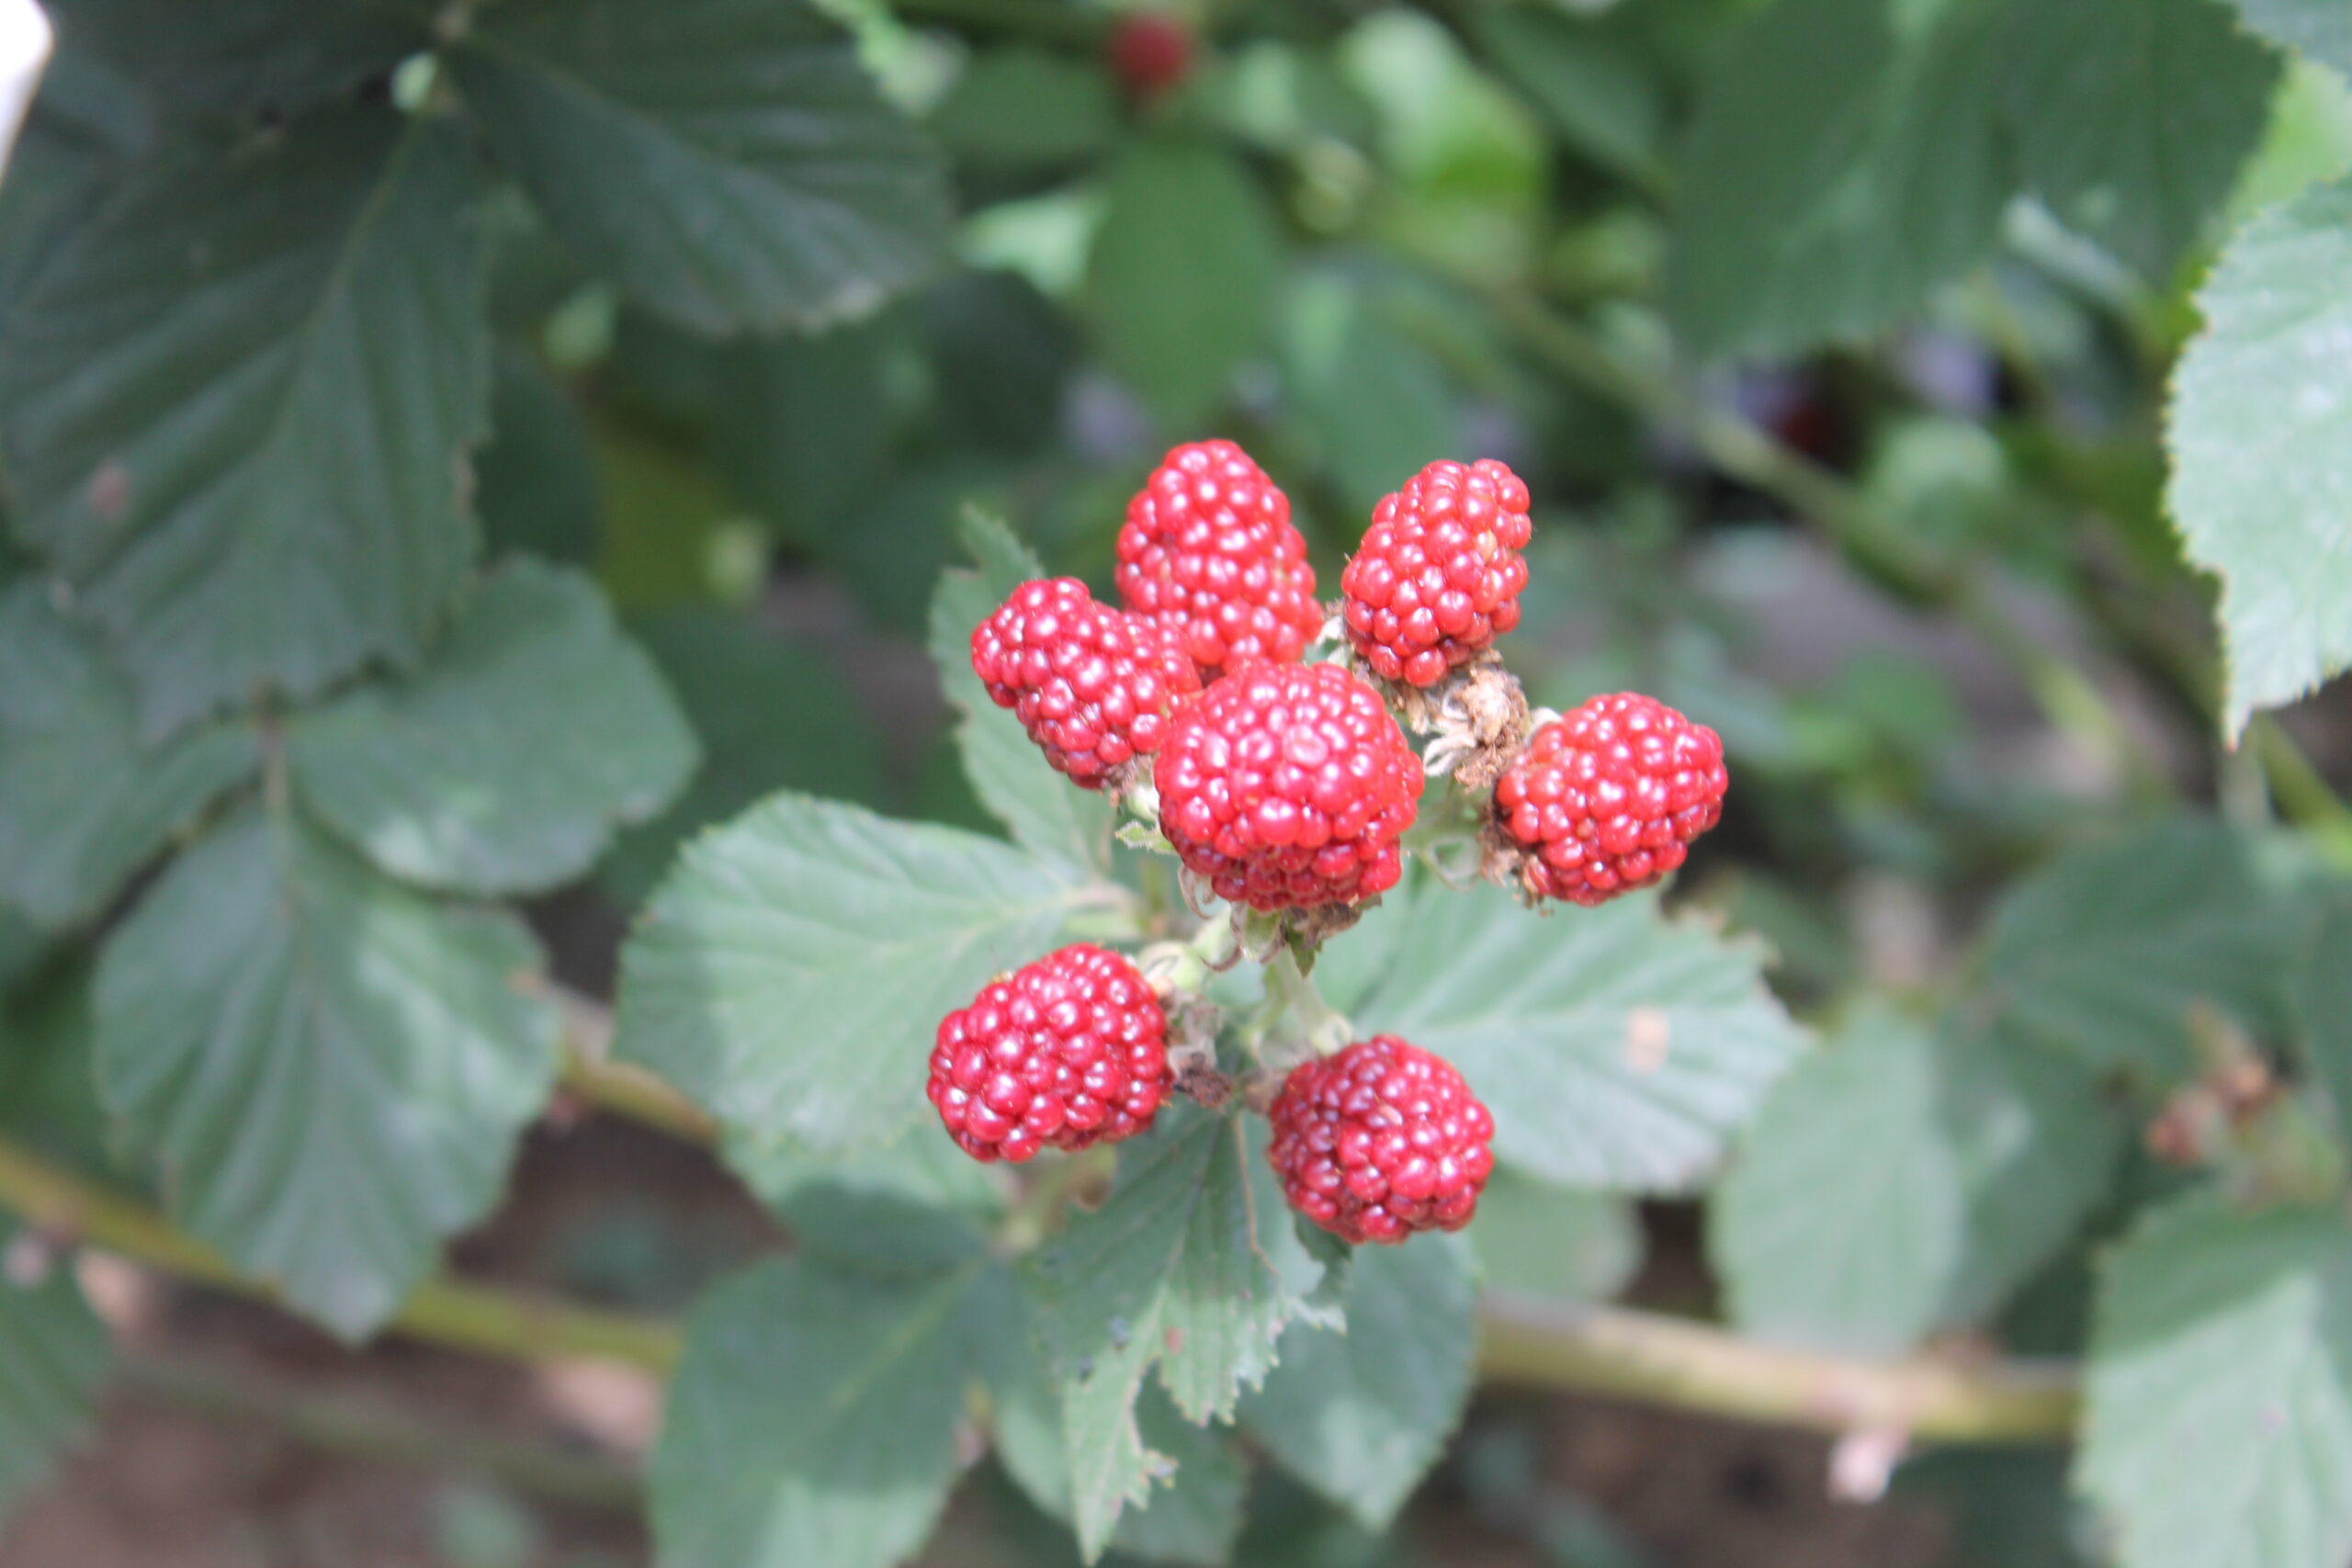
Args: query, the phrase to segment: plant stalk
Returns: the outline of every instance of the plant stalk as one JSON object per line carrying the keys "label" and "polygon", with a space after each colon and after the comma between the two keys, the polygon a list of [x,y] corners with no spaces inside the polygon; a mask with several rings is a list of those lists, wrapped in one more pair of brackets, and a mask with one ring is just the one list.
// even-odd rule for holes
{"label": "plant stalk", "polygon": [[[1567,1309],[1491,1296],[1481,1312],[1480,1375],[1489,1382],[1609,1396],[1733,1418],[1833,1431],[1900,1426],[1923,1441],[1977,1445],[2067,1441],[2076,1412],[2075,1372],[2066,1364],[1925,1359],[1899,1361],[1805,1355],[1754,1344],[1725,1331],[1656,1314],[1618,1309]],[[605,1359],[666,1376],[683,1351],[683,1333],[669,1321],[619,1314],[484,1286],[437,1279],[420,1287],[389,1325],[390,1331],[429,1343],[513,1359]],[[166,1273],[267,1302],[277,1298],[272,1286],[245,1277],[137,1201],[111,1192],[0,1139],[0,1209],[13,1211],[57,1237],[75,1240]],[[624,1111],[642,1102],[633,1094],[615,1107]]]}

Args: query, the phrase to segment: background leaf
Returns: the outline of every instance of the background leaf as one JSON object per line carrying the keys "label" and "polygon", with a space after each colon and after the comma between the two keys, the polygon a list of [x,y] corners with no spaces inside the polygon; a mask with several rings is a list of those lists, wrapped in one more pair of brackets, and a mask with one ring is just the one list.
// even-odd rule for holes
{"label": "background leaf", "polygon": [[471,155],[452,126],[373,108],[324,111],[297,121],[267,143],[226,154],[198,141],[175,142],[140,169],[47,257],[0,328],[0,431],[21,535],[74,584],[135,682],[146,731],[156,735],[266,686],[306,697],[374,657],[413,662],[472,558],[476,533],[464,507],[463,450],[485,433],[489,349],[481,306],[483,252]]}
{"label": "background leaf", "polygon": [[1662,920],[1653,897],[1629,897],[1601,908],[1533,919],[1506,892],[1483,886],[1464,896],[1424,886],[1414,898],[1390,970],[1351,1012],[1360,1033],[1394,1032],[1452,1061],[1495,1112],[1498,1158],[1559,1183],[1645,1191],[1684,1190],[1699,1182],[1719,1158],[1727,1139],[1800,1052],[1803,1037],[1760,984],[1761,955],[1753,948],[1725,943],[1697,925]]}
{"label": "background leaf", "polygon": [[977,1277],[971,1269],[892,1280],[793,1259],[763,1264],[718,1287],[696,1308],[688,1325],[687,1352],[671,1384],[662,1434],[651,1461],[653,1533],[663,1562],[681,1568],[798,1568],[818,1562],[845,1568],[887,1568],[910,1557],[932,1529],[956,1476],[956,1429],[964,1409],[967,1352],[956,1320]]}
{"label": "background leaf", "polygon": [[1989,254],[2010,187],[1996,118],[1998,6],[1992,0],[1951,0],[1898,8],[1887,0],[1778,0],[1724,46],[1684,154],[1666,282],[1675,320],[1700,349],[1716,353],[1778,353],[1875,333]]}
{"label": "background leaf", "polygon": [[2222,578],[2220,620],[2226,650],[2226,729],[2234,737],[2255,710],[2289,702],[2352,662],[2352,562],[2338,547],[2344,497],[2352,488],[2352,373],[2335,348],[2352,330],[2352,182],[2319,186],[2255,219],[2233,239],[2197,299],[2208,329],[2189,344],[2176,372],[2169,423],[2173,467],[2166,500],[2190,560]]}
{"label": "background leaf", "polygon": [[158,853],[226,789],[258,767],[257,749],[250,728],[208,724],[151,750],[141,745],[131,694],[89,631],[68,622],[51,606],[39,585],[28,582],[0,592],[0,662],[8,673],[0,683],[0,894],[47,926],[64,926],[94,915],[134,870]]}
{"label": "background leaf", "polygon": [[375,1330],[433,1265],[440,1240],[481,1218],[501,1193],[518,1133],[553,1089],[558,1019],[534,989],[540,960],[529,935],[510,916],[439,905],[387,880],[296,818],[242,813],[182,856],[107,946],[97,982],[100,1085],[131,1146],[160,1160],[175,1217],[252,1275],[278,1283],[288,1303],[350,1340]]}
{"label": "background leaf", "polygon": [[1280,1343],[1283,1363],[1242,1404],[1241,1423],[1283,1465],[1374,1531],[1385,1529],[1435,1461],[1460,1420],[1471,1392],[1476,1348],[1476,1262],[1467,1240],[1435,1233],[1412,1238],[1406,1246],[1362,1248],[1351,1268],[1346,1295],[1347,1326],[1343,1335],[1302,1323],[1287,1330]]}
{"label": "background leaf", "polygon": [[2278,73],[2276,57],[2239,31],[2221,0],[2146,0],[2120,6],[2106,0],[2013,0],[2003,76],[2023,180],[2074,226],[2107,245],[2159,284],[2223,197],[2263,132]]}
{"label": "background leaf", "polygon": [[297,719],[288,732],[288,755],[307,805],[389,873],[427,886],[476,896],[544,891],[585,873],[620,825],[645,820],[673,796],[696,764],[695,739],[650,660],[619,632],[600,592],[582,574],[523,558],[506,563],[468,601],[424,670],[405,680],[366,687]]}
{"label": "background leaf", "polygon": [[2284,1207],[2245,1213],[2210,1193],[2192,1193],[2154,1214],[2106,1261],[2089,1368],[2086,1422],[2075,1477],[2117,1527],[2121,1568],[2329,1568],[2352,1552],[2352,1231],[2340,1210]]}
{"label": "background leaf", "polygon": [[871,802],[882,795],[881,747],[872,724],[821,644],[776,636],[758,621],[704,607],[686,607],[636,620],[629,627],[635,640],[651,655],[691,723],[703,758],[682,794],[654,820],[622,833],[602,866],[601,881],[622,904],[632,908],[649,895],[691,832],[734,816],[761,797],[785,788],[841,800]]}
{"label": "background leaf", "polygon": [[915,130],[880,99],[845,34],[800,0],[518,0],[481,14],[451,61],[469,109],[555,230],[592,265],[675,321],[707,333],[791,326],[804,331],[864,314],[927,274],[941,256],[948,216],[940,165]]}
{"label": "background leaf", "polygon": [[2352,17],[2328,0],[2231,0],[2250,28],[2280,42],[2297,47],[2316,60],[2342,71],[2352,71]]}
{"label": "background leaf", "polygon": [[619,1053],[676,1083],[712,1111],[763,1144],[790,1138],[814,1149],[842,1151],[904,1128],[922,1104],[923,1066],[940,1018],[968,1001],[991,975],[1042,955],[1083,891],[1065,869],[992,840],[952,829],[892,822],[856,808],[782,794],[688,846],[625,950],[616,1042]]}
{"label": "background leaf", "polygon": [[1265,200],[1244,168],[1212,144],[1156,138],[1138,143],[1114,164],[1104,192],[1105,211],[1087,270],[1087,298],[1102,353],[1108,365],[1132,385],[1167,430],[1196,423],[1221,399],[1238,365],[1266,342],[1281,271],[1276,235]]}
{"label": "background leaf", "polygon": [[1562,1303],[1593,1303],[1611,1298],[1631,1280],[1643,1260],[1644,1238],[1638,1216],[1624,1200],[1583,1190],[1549,1186],[1506,1166],[1497,1168],[1480,1197],[1475,1223],[1466,1233],[1478,1258],[1479,1271],[1490,1288]]}
{"label": "background leaf", "polygon": [[1859,1011],[1830,1043],[1801,1062],[1764,1103],[1710,1210],[1709,1255],[1726,1284],[1732,1318],[1746,1332],[1832,1348],[1898,1354],[1937,1329],[1965,1325],[2000,1303],[2061,1247],[2106,1191],[2125,1138],[2124,1120],[2100,1100],[2097,1083],[2078,1063],[2009,1034],[1933,1029],[1875,1005]]}
{"label": "background leaf", "polygon": [[2189,1020],[2197,1005],[2211,1006],[2265,1033],[2277,1029],[2300,910],[2268,882],[2248,840],[2211,822],[2175,819],[2076,850],[2014,886],[1993,914],[1984,967],[1994,1004],[2017,1025],[2102,1069],[2128,1068],[2156,1088],[2188,1070]]}

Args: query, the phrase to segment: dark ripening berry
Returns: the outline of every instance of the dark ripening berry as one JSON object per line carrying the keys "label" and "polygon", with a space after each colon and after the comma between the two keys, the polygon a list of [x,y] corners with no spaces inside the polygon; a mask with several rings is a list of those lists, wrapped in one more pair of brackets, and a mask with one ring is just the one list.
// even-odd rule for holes
{"label": "dark ripening berry", "polygon": [[1688,844],[1718,821],[1728,782],[1720,739],[1713,730],[1645,695],[1623,694],[1594,697],[1567,715],[1538,728],[1496,784],[1493,812],[1498,831],[1523,855],[1519,874],[1529,893],[1589,906],[1655,883],[1684,863]]}
{"label": "dark ripening berry", "polygon": [[978,1160],[1023,1162],[1046,1146],[1069,1151],[1135,1136],[1149,1127],[1171,1083],[1162,1009],[1148,985],[1129,960],[1100,948],[1080,943],[1061,949],[986,986],[971,1004],[941,1021],[931,1059],[927,1094],[956,1144]]}
{"label": "dark ripening berry", "polygon": [[1086,788],[1101,788],[1114,769],[1160,748],[1171,712],[1201,691],[1196,669],[1170,634],[1144,618],[1101,605],[1074,578],[1025,582],[972,633],[972,667],[997,705],[1012,709],[1054,768]]}
{"label": "dark ripening berry", "polygon": [[1292,1206],[1324,1229],[1353,1243],[1399,1243],[1418,1230],[1457,1230],[1469,1222],[1492,1168],[1493,1119],[1455,1068],[1440,1057],[1393,1036],[1382,1035],[1301,1066],[1290,1074],[1271,1108],[1272,1135],[1268,1155]]}
{"label": "dark ripening berry", "polygon": [[1125,607],[1177,630],[1205,679],[1255,661],[1295,662],[1319,631],[1323,618],[1303,537],[1291,522],[1288,499],[1244,452],[1229,441],[1213,440],[1174,447],[1131,502],[1117,543],[1116,585]]}
{"label": "dark ripening berry", "polygon": [[1162,832],[1186,865],[1225,899],[1264,911],[1358,901],[1395,886],[1402,871],[1398,841],[1414,818],[1425,775],[1418,760],[1374,690],[1343,668],[1318,665],[1258,665],[1219,680],[1178,716],[1154,767]]}
{"label": "dark ripening berry", "polygon": [[1521,554],[1532,536],[1528,488],[1505,464],[1483,458],[1472,465],[1448,460],[1431,463],[1375,507],[1370,527],[1342,576],[1343,613],[1351,644],[1382,678],[1426,687],[1478,655],[1519,623],[1518,595],[1526,584],[1529,571]]}
{"label": "dark ripening berry", "polygon": [[1122,18],[1111,35],[1108,51],[1113,68],[1124,87],[1136,98],[1152,98],[1175,88],[1190,73],[1194,45],[1191,32],[1179,19],[1162,13],[1139,10]]}

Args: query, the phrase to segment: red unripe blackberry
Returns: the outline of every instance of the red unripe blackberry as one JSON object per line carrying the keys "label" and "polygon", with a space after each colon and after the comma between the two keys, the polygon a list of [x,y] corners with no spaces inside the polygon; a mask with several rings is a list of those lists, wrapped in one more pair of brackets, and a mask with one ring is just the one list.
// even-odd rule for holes
{"label": "red unripe blackberry", "polygon": [[1291,522],[1288,498],[1245,453],[1228,440],[1209,440],[1173,448],[1130,502],[1117,542],[1116,585],[1125,607],[1176,629],[1206,680],[1253,661],[1295,662],[1320,629],[1323,618],[1304,538]]}
{"label": "red unripe blackberry", "polygon": [[1382,1035],[1294,1068],[1269,1110],[1272,1131],[1268,1155],[1292,1206],[1319,1226],[1352,1243],[1397,1243],[1422,1229],[1458,1230],[1469,1222],[1492,1168],[1493,1119],[1455,1068],[1440,1057],[1394,1036]]}
{"label": "red unripe blackberry", "polygon": [[1192,32],[1178,18],[1161,12],[1137,11],[1122,17],[1110,37],[1107,51],[1114,70],[1124,87],[1136,97],[1148,99],[1179,86],[1190,72],[1194,52]]}
{"label": "red unripe blackberry", "polygon": [[972,632],[971,664],[994,702],[1012,710],[1054,767],[1085,788],[1102,788],[1110,773],[1136,757],[1150,755],[1161,746],[1171,712],[1201,691],[1197,671],[1174,637],[1148,620],[1102,605],[1077,579],[1057,579],[1025,582]]}
{"label": "red unripe blackberry", "polygon": [[1645,695],[1623,694],[1594,697],[1561,718],[1540,726],[1496,784],[1493,818],[1503,840],[1521,852],[1519,874],[1529,893],[1589,906],[1656,882],[1683,863],[1689,843],[1718,821],[1728,782],[1720,739],[1714,731]]}
{"label": "red unripe blackberry", "polygon": [[1377,695],[1358,677],[1337,665],[1268,665],[1225,676],[1178,715],[1154,766],[1161,831],[1184,863],[1225,899],[1265,911],[1356,901],[1394,887],[1401,874],[1399,839],[1413,821],[1424,780],[1422,767]]}
{"label": "red unripe blackberry", "polygon": [[938,1026],[926,1091],[949,1133],[964,1150],[978,1160],[1024,1162],[1046,1146],[1071,1151],[1134,1136],[1149,1127],[1170,1086],[1164,1017],[1159,1001],[1132,962],[1091,944],[1063,948],[988,985],[968,1006],[947,1015]]}
{"label": "red unripe blackberry", "polygon": [[1529,579],[1522,552],[1532,535],[1528,488],[1505,464],[1483,458],[1470,465],[1450,460],[1434,461],[1378,503],[1361,547],[1342,573],[1343,613],[1351,644],[1383,679],[1426,687],[1482,652],[1520,620],[1518,596]]}

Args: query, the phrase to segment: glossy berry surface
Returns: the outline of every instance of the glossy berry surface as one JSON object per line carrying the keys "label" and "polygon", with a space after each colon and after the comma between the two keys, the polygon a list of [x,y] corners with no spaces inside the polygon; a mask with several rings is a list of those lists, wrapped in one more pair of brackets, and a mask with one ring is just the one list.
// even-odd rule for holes
{"label": "glossy berry surface", "polygon": [[1091,944],[1061,949],[988,985],[970,1004],[940,1021],[931,1059],[927,1093],[951,1136],[967,1153],[982,1161],[1025,1161],[1046,1147],[1072,1151],[1136,1135],[1149,1127],[1170,1086],[1165,1021],[1159,1002],[1133,963]]}
{"label": "glossy berry surface", "polygon": [[1025,582],[972,633],[971,665],[995,703],[1014,712],[1053,767],[1084,787],[1100,788],[1115,768],[1160,748],[1173,709],[1200,693],[1199,676],[1191,660],[1164,627],[1097,603],[1077,579]]}
{"label": "glossy berry surface", "polygon": [[1684,863],[1689,843],[1718,822],[1728,780],[1717,733],[1648,696],[1621,694],[1594,697],[1560,719],[1540,726],[1496,784],[1493,813],[1498,832],[1524,855],[1519,875],[1530,893],[1589,906],[1657,882]]}
{"label": "glossy berry surface", "polygon": [[1413,821],[1424,780],[1422,767],[1374,690],[1344,668],[1319,665],[1259,665],[1219,680],[1178,716],[1154,766],[1161,831],[1184,863],[1227,900],[1266,910],[1352,902],[1395,886],[1402,871],[1398,840]]}
{"label": "glossy berry surface", "polygon": [[1159,12],[1139,11],[1123,17],[1111,34],[1107,49],[1113,69],[1125,89],[1138,98],[1154,98],[1180,85],[1191,72],[1194,50],[1193,35],[1181,20]]}
{"label": "glossy berry surface", "polygon": [[1477,656],[1517,625],[1529,571],[1521,553],[1532,536],[1529,491],[1509,467],[1491,458],[1466,465],[1451,459],[1431,463],[1375,507],[1370,526],[1342,575],[1343,613],[1351,643],[1383,679],[1425,687]]}
{"label": "glossy berry surface", "polygon": [[1303,536],[1290,520],[1289,500],[1243,451],[1229,441],[1213,440],[1180,446],[1170,452],[1130,502],[1117,542],[1116,586],[1125,607],[1176,629],[1205,679],[1257,661],[1295,662],[1319,631],[1323,617]]}
{"label": "glossy berry surface", "polygon": [[1423,1229],[1457,1230],[1469,1222],[1492,1168],[1493,1120],[1457,1070],[1442,1059],[1394,1036],[1382,1035],[1293,1069],[1270,1110],[1272,1131],[1268,1155],[1293,1207],[1323,1228],[1352,1243],[1396,1243]]}

